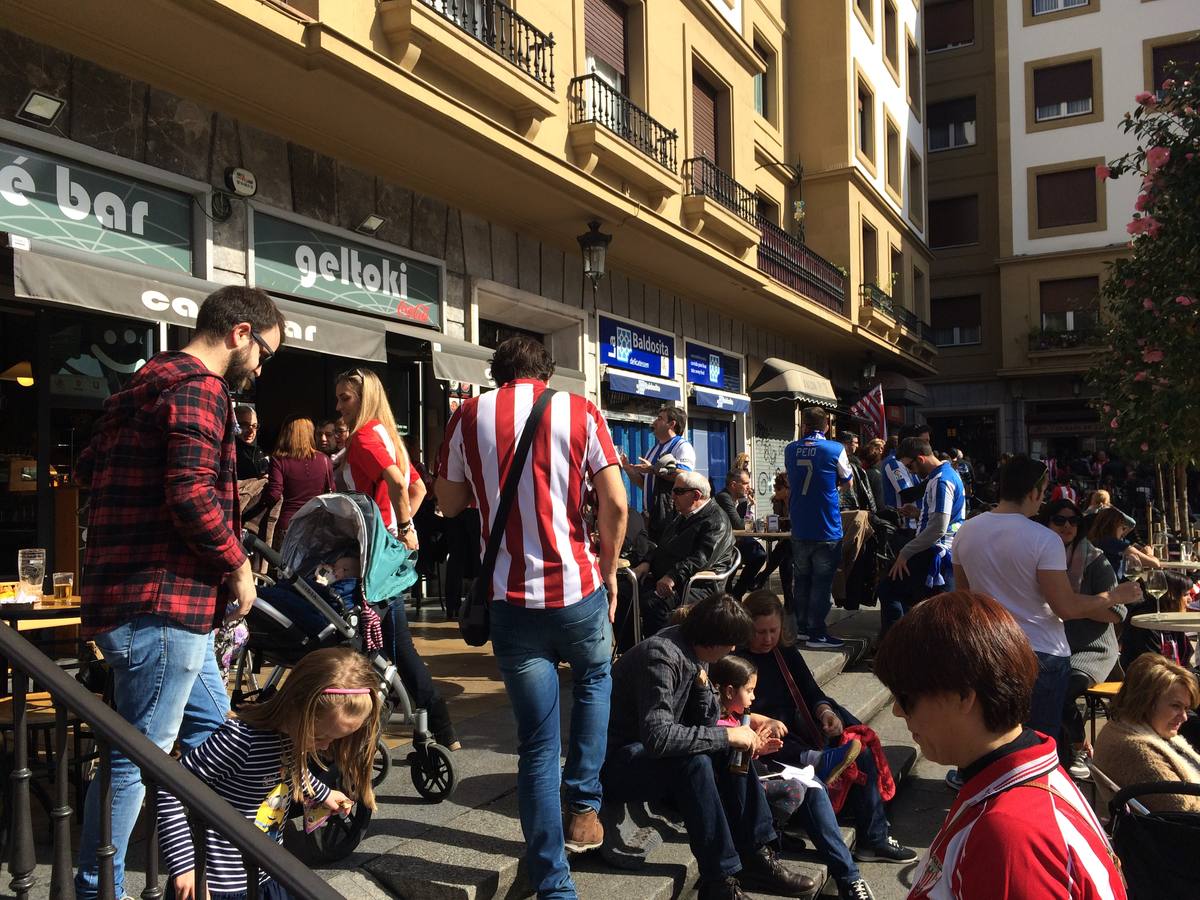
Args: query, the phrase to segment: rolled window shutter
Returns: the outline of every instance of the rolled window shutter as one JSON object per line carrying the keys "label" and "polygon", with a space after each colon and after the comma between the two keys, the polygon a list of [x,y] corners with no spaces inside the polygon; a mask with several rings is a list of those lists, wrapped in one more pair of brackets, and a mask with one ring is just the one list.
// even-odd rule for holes
{"label": "rolled window shutter", "polygon": [[1092,69],[1091,59],[1034,71],[1034,93],[1036,106],[1042,107],[1091,98],[1093,94]]}
{"label": "rolled window shutter", "polygon": [[1098,306],[1099,280],[1096,276],[1080,278],[1064,279],[1042,282],[1040,286],[1041,312],[1045,315],[1061,314],[1066,312],[1094,309]]}
{"label": "rolled window shutter", "polygon": [[974,17],[973,0],[948,0],[948,2],[929,5],[926,10],[925,22],[926,46],[930,50],[970,43],[974,38]]}
{"label": "rolled window shutter", "polygon": [[1097,182],[1093,168],[1087,168],[1039,175],[1036,179],[1037,224],[1039,228],[1049,228],[1096,222],[1097,218]]}
{"label": "rolled window shutter", "polygon": [[584,8],[585,22],[585,47],[587,54],[600,60],[615,70],[623,77],[627,74],[626,43],[626,7],[618,0],[585,0]]}
{"label": "rolled window shutter", "polygon": [[1200,40],[1181,43],[1153,48],[1153,89],[1160,89],[1165,79],[1179,77],[1190,78],[1196,65],[1200,63]]}
{"label": "rolled window shutter", "polygon": [[964,328],[979,327],[981,323],[980,295],[967,296],[944,298],[936,298],[931,301],[931,325],[935,328],[949,328],[956,327]]}
{"label": "rolled window shutter", "polygon": [[693,74],[693,141],[695,155],[704,157],[715,163],[718,163],[717,120],[717,109],[718,95],[716,90],[698,75]]}

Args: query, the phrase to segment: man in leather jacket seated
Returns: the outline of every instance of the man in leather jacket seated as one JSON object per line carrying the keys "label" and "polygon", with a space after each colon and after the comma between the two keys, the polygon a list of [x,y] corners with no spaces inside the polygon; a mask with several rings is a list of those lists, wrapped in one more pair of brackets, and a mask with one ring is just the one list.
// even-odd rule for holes
{"label": "man in leather jacket seated", "polygon": [[734,542],[729,518],[719,505],[712,501],[710,484],[702,474],[684,471],[677,476],[672,489],[676,516],[666,527],[658,543],[646,560],[634,568],[639,580],[644,636],[650,637],[666,625],[672,612],[686,600],[682,594],[687,581],[694,573],[704,570],[724,570],[732,560]]}

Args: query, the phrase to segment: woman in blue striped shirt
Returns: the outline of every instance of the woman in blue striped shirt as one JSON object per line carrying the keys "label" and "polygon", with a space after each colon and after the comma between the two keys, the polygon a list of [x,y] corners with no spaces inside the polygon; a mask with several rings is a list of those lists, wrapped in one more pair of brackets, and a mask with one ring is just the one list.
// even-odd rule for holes
{"label": "woman in blue striped shirt", "polygon": [[[356,801],[374,809],[370,770],[378,733],[381,703],[377,677],[365,657],[349,648],[331,648],[310,652],[292,671],[270,700],[244,708],[202,743],[182,757],[181,764],[211,787],[245,817],[280,843],[292,800],[345,816]],[[161,850],[179,900],[206,900],[196,897],[193,842],[183,806],[176,798],[160,789],[158,821]],[[238,849],[210,827],[206,834],[206,879],[210,900],[238,900],[247,896],[246,873]],[[350,796],[308,775],[310,762],[323,767],[325,758],[335,762]],[[264,873],[259,875],[259,896],[265,900],[283,900],[290,895]]]}

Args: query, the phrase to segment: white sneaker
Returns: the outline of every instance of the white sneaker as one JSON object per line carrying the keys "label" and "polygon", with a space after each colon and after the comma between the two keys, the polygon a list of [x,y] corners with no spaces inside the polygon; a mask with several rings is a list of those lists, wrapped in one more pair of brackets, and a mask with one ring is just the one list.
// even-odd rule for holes
{"label": "white sneaker", "polygon": [[1088,755],[1085,750],[1073,750],[1072,759],[1068,767],[1068,773],[1074,778],[1078,780],[1089,780],[1091,776],[1090,769],[1087,763]]}

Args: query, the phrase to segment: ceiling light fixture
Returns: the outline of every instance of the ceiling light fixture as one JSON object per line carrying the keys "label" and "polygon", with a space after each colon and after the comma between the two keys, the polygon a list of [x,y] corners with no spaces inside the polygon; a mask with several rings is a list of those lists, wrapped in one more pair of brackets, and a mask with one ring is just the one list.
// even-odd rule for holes
{"label": "ceiling light fixture", "polygon": [[42,127],[50,127],[61,113],[67,101],[33,89],[24,101],[15,115],[16,118]]}

